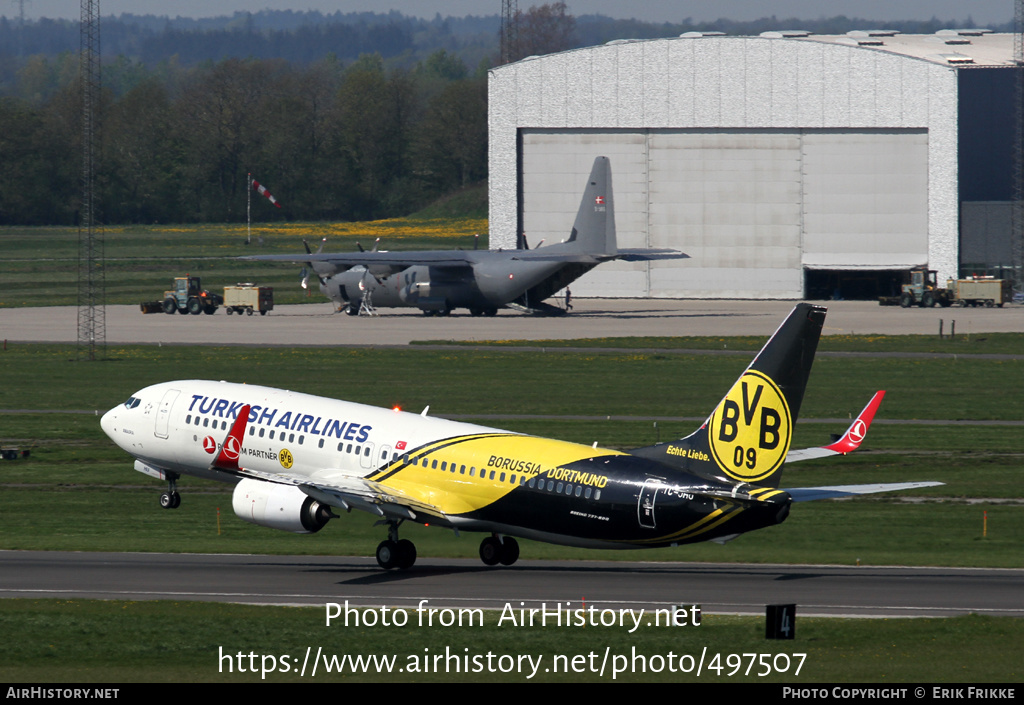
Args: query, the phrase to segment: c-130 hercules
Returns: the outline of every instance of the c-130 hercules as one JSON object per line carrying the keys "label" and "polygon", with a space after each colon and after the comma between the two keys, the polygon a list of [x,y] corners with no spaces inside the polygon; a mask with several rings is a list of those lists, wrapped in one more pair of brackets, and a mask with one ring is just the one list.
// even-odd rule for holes
{"label": "c-130 hercules", "polygon": [[688,258],[684,253],[669,249],[621,249],[617,247],[610,161],[604,156],[595,159],[572,230],[566,240],[557,244],[510,250],[439,250],[390,252],[380,251],[327,254],[307,251],[307,255],[258,255],[242,259],[303,263],[318,276],[321,292],[353,316],[372,307],[417,307],[428,315],[448,315],[453,309],[467,308],[473,316],[494,316],[501,307],[513,307],[533,313],[564,313],[562,309],[543,302],[599,264],[613,260],[642,261]]}

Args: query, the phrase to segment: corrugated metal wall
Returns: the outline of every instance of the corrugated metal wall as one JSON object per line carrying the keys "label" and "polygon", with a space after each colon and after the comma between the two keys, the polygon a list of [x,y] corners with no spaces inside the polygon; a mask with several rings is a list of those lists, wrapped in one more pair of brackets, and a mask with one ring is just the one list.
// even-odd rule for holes
{"label": "corrugated metal wall", "polygon": [[572,289],[578,295],[793,298],[802,296],[804,268],[880,269],[928,263],[944,277],[956,274],[958,245],[957,150],[957,80],[954,68],[870,48],[789,39],[704,37],[618,43],[529,59],[491,70],[489,85],[490,233],[492,247],[513,247],[520,222],[531,243],[566,238],[594,155],[611,157],[620,247],[667,246],[686,250],[694,259],[646,264],[604,263]]}
{"label": "corrugated metal wall", "polygon": [[594,270],[574,285],[574,294],[588,296],[742,298],[800,298],[803,294],[803,269],[903,268],[928,261],[927,134],[920,130],[882,131],[746,130],[544,130],[522,130],[522,222],[530,244],[555,244],[568,235],[593,158],[601,154],[611,159],[619,247],[672,247],[690,254],[691,260],[649,263],[609,263]]}

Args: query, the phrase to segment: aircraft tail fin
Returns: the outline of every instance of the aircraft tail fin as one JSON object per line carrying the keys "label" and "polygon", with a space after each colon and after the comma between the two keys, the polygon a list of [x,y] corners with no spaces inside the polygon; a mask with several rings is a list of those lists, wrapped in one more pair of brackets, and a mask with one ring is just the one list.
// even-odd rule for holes
{"label": "aircraft tail fin", "polygon": [[618,253],[615,225],[611,170],[609,157],[600,156],[595,158],[572,230],[567,240],[559,245],[551,246],[564,248],[568,252],[576,252],[590,254],[614,255]]}
{"label": "aircraft tail fin", "polygon": [[825,307],[802,303],[797,305],[699,429],[684,439],[633,450],[634,455],[650,458],[671,466],[708,476],[727,476],[730,480],[772,487],[778,487],[826,314]]}

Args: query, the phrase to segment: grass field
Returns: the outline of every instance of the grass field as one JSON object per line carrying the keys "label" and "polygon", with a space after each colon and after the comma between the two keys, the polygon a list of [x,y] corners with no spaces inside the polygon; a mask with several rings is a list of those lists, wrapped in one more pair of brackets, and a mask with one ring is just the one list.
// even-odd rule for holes
{"label": "grass field", "polygon": [[[0,409],[21,411],[0,414],[0,444],[32,450],[29,458],[0,463],[0,549],[371,554],[382,533],[370,516],[353,512],[314,536],[297,536],[249,525],[229,515],[230,491],[223,486],[184,478],[182,508],[164,513],[156,503],[163,485],[131,470],[131,460],[99,432],[97,415],[147,384],[174,378],[198,377],[267,384],[386,406],[395,404],[440,415],[510,414],[509,418],[483,423],[534,434],[627,448],[685,435],[703,418],[749,361],[745,356],[656,352],[519,350],[502,346],[462,351],[111,346],[106,362],[75,362],[69,346],[11,345],[0,353]],[[0,677],[12,682],[259,681],[258,675],[219,672],[218,650],[300,655],[308,645],[339,653],[419,655],[440,645],[505,653],[582,654],[634,644],[647,655],[745,652],[808,653],[803,672],[769,676],[775,682],[1019,682],[1024,620],[975,617],[940,620],[801,620],[797,641],[780,645],[763,641],[763,620],[710,616],[699,632],[645,632],[633,639],[614,632],[539,629],[510,633],[495,626],[443,636],[420,631],[324,629],[322,610],[169,603],[0,600]],[[1021,360],[966,356],[955,359],[916,357],[818,358],[797,429],[795,446],[817,445],[841,430],[878,387],[889,391],[864,452],[831,461],[800,463],[787,472],[786,485],[804,485],[937,479],[947,485],[915,493],[927,499],[909,504],[902,495],[800,504],[785,523],[723,545],[705,544],[642,553],[645,560],[1023,567],[1024,507],[1019,501],[1024,457],[1024,377]],[[476,556],[477,540],[415,525],[404,530],[425,556]],[[531,559],[634,559],[638,554],[579,550],[522,541],[522,556]],[[633,680],[766,681],[756,675],[673,673],[664,668],[630,676]],[[539,675],[537,680],[611,680],[584,673]],[[451,674],[405,673],[398,680],[451,681]],[[511,674],[459,675],[458,680],[526,680]],[[847,349],[871,352],[874,339],[849,338]],[[744,340],[718,340],[704,346],[745,346]],[[381,680],[381,676],[347,674],[338,680]],[[276,673],[267,680],[296,680],[295,673]],[[680,340],[673,347],[694,348],[694,340]]]}
{"label": "grass field", "polygon": [[[131,304],[162,299],[174,277],[189,274],[201,276],[204,287],[220,294],[224,286],[250,281],[275,288],[275,303],[284,304],[326,300],[315,291],[309,299],[299,285],[302,264],[263,263],[239,260],[243,256],[267,254],[304,254],[303,239],[316,249],[323,238],[327,238],[326,252],[355,250],[358,241],[368,249],[381,237],[380,249],[427,249],[472,248],[478,233],[481,248],[487,248],[487,219],[446,216],[431,212],[405,218],[359,223],[288,223],[255,226],[206,224],[196,225],[112,226],[104,228],[104,278],[107,304]],[[77,304],[78,231],[73,228],[44,228],[0,227],[0,307]]]}
{"label": "grass field", "polygon": [[[81,682],[119,683],[284,682],[549,682],[832,683],[973,683],[1020,682],[1023,669],[1016,646],[1024,641],[1024,621],[973,616],[948,619],[842,620],[800,619],[795,641],[766,642],[761,619],[705,615],[699,627],[641,627],[634,635],[619,627],[541,628],[526,629],[498,624],[500,612],[483,613],[483,624],[439,629],[326,625],[324,608],[257,607],[206,603],[0,600],[0,621],[4,626],[5,641],[0,647],[0,681],[28,683]],[[298,674],[307,648],[341,660],[345,655],[376,659],[365,670],[348,665],[341,671]],[[390,673],[382,675],[382,660],[392,659]],[[749,654],[769,654],[763,664]],[[695,667],[707,650],[700,676]],[[442,660],[447,653],[456,655],[456,662]],[[610,655],[600,675],[606,649]]]}

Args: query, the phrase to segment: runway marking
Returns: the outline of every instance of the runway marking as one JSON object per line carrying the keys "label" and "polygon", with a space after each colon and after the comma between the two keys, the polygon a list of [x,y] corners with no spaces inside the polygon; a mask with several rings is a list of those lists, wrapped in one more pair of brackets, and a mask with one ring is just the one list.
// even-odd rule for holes
{"label": "runway marking", "polygon": [[[275,606],[319,607],[321,600],[337,601],[344,600],[356,608],[387,606],[404,606],[415,607],[423,600],[429,600],[432,605],[445,604],[454,607],[474,604],[477,608],[500,611],[505,604],[522,602],[528,609],[531,604],[540,606],[545,600],[517,598],[473,598],[405,597],[389,602],[357,595],[341,595],[295,594],[269,595],[257,593],[166,591],[33,589],[0,589],[0,597],[9,598],[26,595],[77,596],[81,599],[97,599],[82,595],[100,595],[134,599],[144,595],[156,599],[185,598],[189,597],[262,598],[257,602],[245,602],[240,604]],[[884,619],[896,616],[911,618],[943,618],[975,613],[1011,616],[1024,616],[1024,608],[1005,608],[934,606],[890,606],[798,604],[800,617],[871,619]],[[763,616],[765,605],[761,603],[727,603],[716,605],[704,603],[701,607],[702,613],[724,616]],[[675,602],[596,600],[593,602],[609,609],[620,604],[652,610],[672,607]],[[281,602],[287,599],[295,600],[306,599],[314,602]],[[495,607],[479,607],[486,603],[493,603]],[[949,613],[945,614],[924,614],[930,612]],[[846,610],[838,613],[828,610]],[[919,613],[906,615],[901,612]],[[863,614],[870,610],[875,614]]]}

